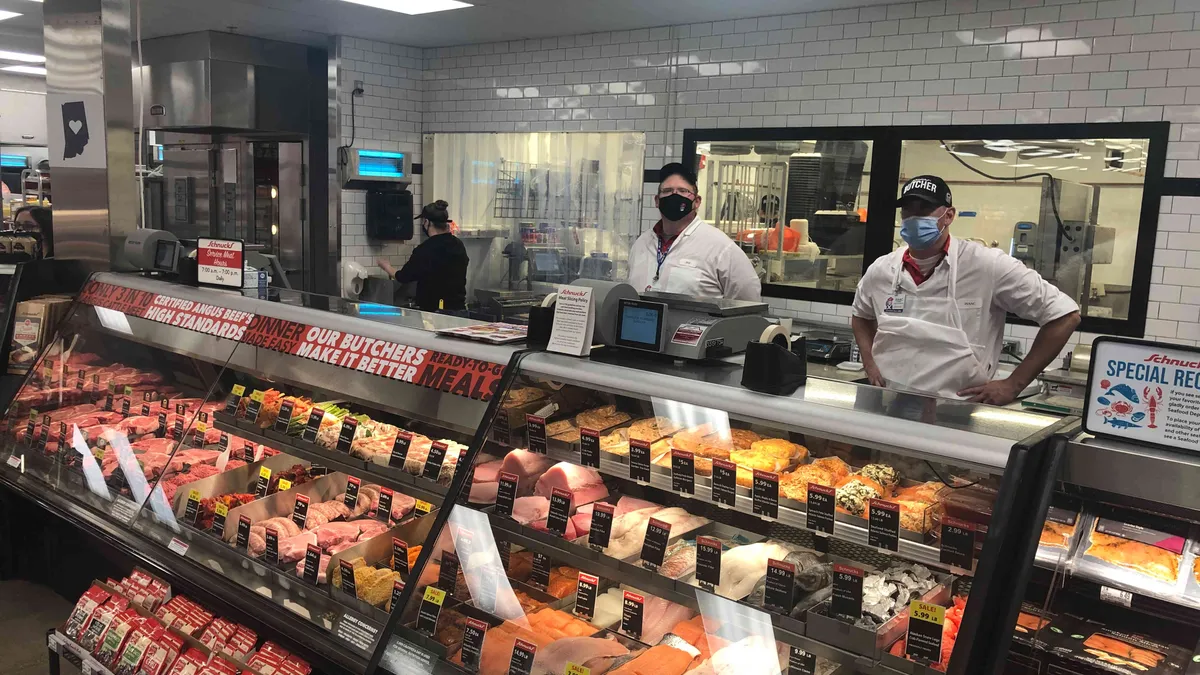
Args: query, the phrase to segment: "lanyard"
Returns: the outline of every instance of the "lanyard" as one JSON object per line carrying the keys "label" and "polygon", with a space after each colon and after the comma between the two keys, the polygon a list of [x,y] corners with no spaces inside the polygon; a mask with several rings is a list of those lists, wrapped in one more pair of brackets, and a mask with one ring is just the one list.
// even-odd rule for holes
{"label": "lanyard", "polygon": [[[957,290],[957,255],[956,244],[952,243],[949,249],[945,254],[945,260],[948,266],[948,298],[952,306],[951,319],[956,321],[955,327],[961,329],[963,323],[958,309],[956,296]],[[901,281],[905,270],[903,259],[901,259],[893,279],[894,293],[903,291]]]}
{"label": "lanyard", "polygon": [[667,257],[677,243],[682,234],[680,232],[672,241],[668,248],[664,251],[660,240],[656,247],[657,265],[656,272],[653,278],[653,281],[657,282],[660,277],[661,269]]}

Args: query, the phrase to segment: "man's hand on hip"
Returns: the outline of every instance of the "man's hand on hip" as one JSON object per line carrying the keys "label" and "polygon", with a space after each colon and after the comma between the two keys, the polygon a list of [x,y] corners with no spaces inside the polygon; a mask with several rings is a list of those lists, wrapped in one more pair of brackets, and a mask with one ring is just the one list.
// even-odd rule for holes
{"label": "man's hand on hip", "polygon": [[959,391],[957,395],[961,397],[969,397],[968,401],[996,405],[1006,405],[1012,402],[1025,387],[1010,377],[1000,380],[993,380],[983,385],[972,387]]}

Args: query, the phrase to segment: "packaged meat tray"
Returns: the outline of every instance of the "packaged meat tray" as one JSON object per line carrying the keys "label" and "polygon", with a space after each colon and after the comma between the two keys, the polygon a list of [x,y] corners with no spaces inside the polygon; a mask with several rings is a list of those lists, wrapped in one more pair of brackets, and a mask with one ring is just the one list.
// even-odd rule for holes
{"label": "packaged meat tray", "polygon": [[1190,651],[1143,635],[1116,631],[1100,623],[1065,614],[1054,619],[1044,633],[1047,637],[1047,662],[1061,671],[1086,675],[1165,675],[1182,673],[1190,658]]}
{"label": "packaged meat tray", "polygon": [[1060,564],[1068,564],[1077,541],[1090,529],[1093,520],[1078,508],[1068,508],[1052,505],[1043,524],[1035,557],[1037,563],[1049,567],[1054,567]]}
{"label": "packaged meat tray", "polygon": [[[1117,519],[1117,513],[1096,513],[1078,546],[1074,573],[1101,583],[1172,602],[1182,594],[1189,575],[1182,574],[1185,568],[1185,554],[1189,563],[1192,558],[1191,553],[1186,550],[1186,525],[1178,523],[1173,524],[1181,531],[1171,532],[1128,521],[1131,514],[1126,514]],[[1159,519],[1154,524],[1160,528],[1171,526],[1170,522]]]}

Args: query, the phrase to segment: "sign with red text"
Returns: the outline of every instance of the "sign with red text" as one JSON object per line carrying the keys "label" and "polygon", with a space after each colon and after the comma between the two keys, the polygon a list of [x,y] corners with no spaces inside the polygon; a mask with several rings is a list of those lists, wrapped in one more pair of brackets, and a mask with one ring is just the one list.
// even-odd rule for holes
{"label": "sign with red text", "polygon": [[593,296],[591,287],[562,286],[557,295],[552,328],[547,351],[579,356],[589,355],[593,337],[595,318],[593,308]]}
{"label": "sign with red text", "polygon": [[240,289],[243,285],[244,247],[242,240],[197,238],[197,278],[199,283]]}
{"label": "sign with red text", "polygon": [[80,294],[80,302],[94,306],[103,307],[129,315],[184,329],[233,340],[239,340],[254,316],[252,313],[195,301],[92,281],[86,284]]}

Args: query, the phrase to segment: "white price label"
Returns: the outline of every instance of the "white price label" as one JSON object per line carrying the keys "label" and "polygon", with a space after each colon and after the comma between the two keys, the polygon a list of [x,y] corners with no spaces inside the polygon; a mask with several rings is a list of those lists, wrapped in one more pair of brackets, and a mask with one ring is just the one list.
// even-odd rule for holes
{"label": "white price label", "polygon": [[22,463],[22,458],[15,454],[9,457],[7,461],[7,465],[12,468],[16,469],[20,467]]}
{"label": "white price label", "polygon": [[169,550],[177,554],[182,556],[186,554],[190,547],[187,543],[177,538],[172,538],[172,539],[168,546]]}
{"label": "white price label", "polygon": [[1131,606],[1132,598],[1132,592],[1101,585],[1100,590],[1100,597],[1102,601],[1128,608]]}

